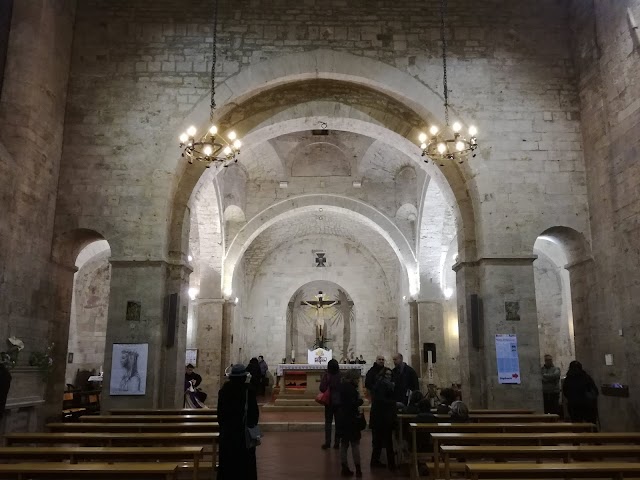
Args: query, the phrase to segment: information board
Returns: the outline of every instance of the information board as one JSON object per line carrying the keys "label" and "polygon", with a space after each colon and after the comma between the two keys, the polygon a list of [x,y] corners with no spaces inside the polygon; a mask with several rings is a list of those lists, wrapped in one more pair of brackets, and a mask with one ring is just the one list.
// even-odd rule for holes
{"label": "information board", "polygon": [[500,384],[521,384],[517,344],[517,338],[515,334],[496,334],[495,338],[498,379]]}

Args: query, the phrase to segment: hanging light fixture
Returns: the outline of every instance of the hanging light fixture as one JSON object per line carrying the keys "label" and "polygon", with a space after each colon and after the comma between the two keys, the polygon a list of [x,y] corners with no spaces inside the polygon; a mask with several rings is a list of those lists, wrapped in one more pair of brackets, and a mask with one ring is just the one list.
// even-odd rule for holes
{"label": "hanging light fixture", "polygon": [[477,149],[477,128],[473,126],[468,127],[468,138],[462,132],[462,125],[456,121],[450,127],[449,122],[449,109],[447,75],[447,50],[445,16],[447,8],[447,0],[441,0],[441,34],[443,69],[443,85],[445,116],[445,127],[441,129],[436,125],[430,126],[428,134],[423,132],[419,134],[420,147],[423,151],[422,156],[426,156],[437,162],[441,162],[447,160],[456,160],[460,162],[470,154]]}
{"label": "hanging light fixture", "polygon": [[213,0],[213,43],[211,75],[210,127],[202,136],[196,136],[198,132],[195,126],[191,126],[179,136],[181,150],[183,149],[182,156],[186,158],[191,165],[195,161],[205,162],[208,168],[212,163],[226,166],[237,159],[242,144],[235,131],[230,131],[223,135],[219,135],[218,128],[213,122],[215,107],[215,74],[217,58],[217,30],[218,0]]}

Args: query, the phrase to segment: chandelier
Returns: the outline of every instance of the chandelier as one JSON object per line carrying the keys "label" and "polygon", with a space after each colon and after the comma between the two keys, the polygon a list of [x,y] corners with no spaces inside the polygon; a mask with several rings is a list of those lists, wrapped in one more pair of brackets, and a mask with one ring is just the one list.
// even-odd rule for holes
{"label": "chandelier", "polygon": [[195,126],[190,126],[179,137],[182,154],[191,165],[196,161],[206,163],[208,167],[212,164],[227,166],[236,160],[242,144],[235,131],[230,131],[224,135],[220,135],[217,126],[213,123],[215,107],[215,74],[217,58],[216,46],[217,42],[217,30],[218,0],[213,0],[213,37],[211,77],[210,127],[202,136],[196,136],[198,132]]}
{"label": "chandelier", "polygon": [[436,125],[432,125],[429,129],[429,135],[423,132],[419,134],[420,147],[422,150],[422,155],[430,158],[435,162],[441,162],[447,160],[456,160],[461,163],[468,155],[477,149],[477,128],[473,126],[468,127],[468,139],[462,132],[462,125],[456,121],[450,127],[449,122],[449,103],[447,77],[447,45],[446,40],[445,17],[447,6],[447,0],[441,0],[441,35],[443,70],[443,87],[445,115],[445,127],[441,129]]}

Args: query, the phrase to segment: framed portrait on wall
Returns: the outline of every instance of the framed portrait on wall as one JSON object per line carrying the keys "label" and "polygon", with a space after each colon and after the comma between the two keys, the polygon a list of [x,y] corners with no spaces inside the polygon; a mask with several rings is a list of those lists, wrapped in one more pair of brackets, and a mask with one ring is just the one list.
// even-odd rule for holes
{"label": "framed portrait on wall", "polygon": [[110,395],[145,395],[146,391],[146,385],[148,354],[148,343],[142,344],[113,344],[112,355],[112,364],[110,384]]}
{"label": "framed portrait on wall", "polygon": [[198,349],[186,349],[186,358],[185,365],[192,364],[194,367],[198,365],[197,364]]}

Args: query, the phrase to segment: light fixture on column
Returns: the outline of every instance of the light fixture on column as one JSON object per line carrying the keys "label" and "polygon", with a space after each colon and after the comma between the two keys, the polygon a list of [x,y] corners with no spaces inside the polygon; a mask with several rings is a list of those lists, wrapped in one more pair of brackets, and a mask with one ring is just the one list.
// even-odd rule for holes
{"label": "light fixture on column", "polygon": [[447,0],[441,0],[441,34],[443,69],[443,87],[445,115],[445,125],[442,129],[436,125],[430,126],[428,134],[423,132],[419,136],[420,146],[422,150],[422,156],[427,156],[437,163],[447,160],[456,160],[460,162],[470,154],[477,149],[477,128],[473,126],[468,127],[468,137],[462,132],[463,126],[457,121],[449,126],[449,108],[447,74],[447,50],[445,16],[447,8]]}
{"label": "light fixture on column", "polygon": [[180,148],[183,149],[182,156],[186,158],[191,165],[195,161],[205,162],[208,168],[212,163],[225,166],[232,162],[237,162],[237,156],[240,152],[242,144],[235,131],[230,131],[223,135],[219,134],[217,125],[213,125],[215,105],[215,72],[217,60],[217,28],[218,0],[213,0],[213,36],[211,80],[210,120],[211,126],[204,134],[199,135],[196,127],[192,125],[180,135]]}

